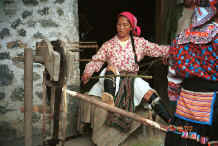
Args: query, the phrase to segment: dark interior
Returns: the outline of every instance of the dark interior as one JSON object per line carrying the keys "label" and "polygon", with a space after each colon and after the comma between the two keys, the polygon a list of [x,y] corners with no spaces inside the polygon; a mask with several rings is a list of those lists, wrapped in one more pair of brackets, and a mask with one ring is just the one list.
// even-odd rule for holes
{"label": "dark interior", "polygon": [[[136,16],[138,20],[138,24],[141,28],[141,36],[150,41],[155,42],[155,32],[156,22],[155,24],[156,0],[147,1],[143,0],[144,1],[122,0],[111,0],[107,1],[103,0],[79,0],[78,3],[79,11],[78,9],[79,17],[79,21],[80,41],[89,41],[87,42],[93,41],[97,42],[100,47],[104,41],[105,42],[116,34],[116,26],[115,28],[117,16],[120,12],[125,11],[130,11]],[[96,53],[96,49],[84,49],[80,54],[80,59],[89,59]],[[80,62],[80,70],[82,75],[86,62]],[[142,63],[148,63],[151,59],[147,56]],[[89,84],[93,84],[94,80],[90,80]],[[146,67],[145,65],[145,69],[151,70]],[[140,67],[140,71],[144,69]],[[86,85],[87,88],[90,85]],[[142,71],[144,74],[146,73]]]}
{"label": "dark interior", "polygon": [[102,43],[110,38],[116,33],[115,29],[116,19],[118,14],[123,11],[129,11],[136,15],[136,16],[138,20],[138,24],[141,28],[142,32],[142,36],[149,40],[154,40],[155,36],[155,0],[149,1],[150,2],[146,1],[120,0],[112,0],[108,1],[98,0],[80,0],[78,1],[79,9],[79,20],[80,40],[85,41],[92,41],[90,40],[96,41],[101,45]]}

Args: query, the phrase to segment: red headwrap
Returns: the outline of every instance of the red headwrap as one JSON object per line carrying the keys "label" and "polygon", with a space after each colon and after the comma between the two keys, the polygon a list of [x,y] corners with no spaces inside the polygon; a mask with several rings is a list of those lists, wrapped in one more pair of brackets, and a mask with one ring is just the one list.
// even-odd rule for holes
{"label": "red headwrap", "polygon": [[119,16],[123,16],[127,18],[129,21],[133,29],[133,31],[132,29],[133,35],[138,36],[140,36],[141,32],[141,30],[139,26],[137,26],[137,18],[131,13],[127,11],[123,12],[122,11],[119,15]]}

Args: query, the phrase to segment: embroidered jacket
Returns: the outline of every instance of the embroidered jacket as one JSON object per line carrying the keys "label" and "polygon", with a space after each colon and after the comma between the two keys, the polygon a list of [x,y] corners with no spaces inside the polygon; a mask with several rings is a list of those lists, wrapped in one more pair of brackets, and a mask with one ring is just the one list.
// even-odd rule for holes
{"label": "embroidered jacket", "polygon": [[[216,23],[209,23],[204,26],[190,31],[189,29],[185,30],[185,31],[180,33],[174,41],[169,52],[170,66],[172,70],[174,70],[176,76],[180,78],[181,81],[183,78],[196,77],[204,79],[214,81],[218,81],[217,76],[218,74],[217,69],[218,37],[218,31]],[[171,78],[168,82],[168,96],[172,101],[179,97],[180,90],[181,86],[180,82],[182,81],[178,82],[178,78],[176,79],[171,77]]]}
{"label": "embroidered jacket", "polygon": [[[138,72],[139,68],[138,64],[135,61],[135,57],[130,38],[125,47],[125,48],[122,47],[119,40],[116,34],[113,38],[108,41],[104,43],[97,53],[97,54],[92,57],[92,61],[87,64],[85,68],[84,73],[89,75],[90,78],[94,72],[98,72],[101,68],[105,61],[106,62],[110,65],[115,66],[118,70],[119,71]],[[144,56],[161,57],[167,55],[168,50],[170,46],[159,45],[150,42],[141,37],[134,37],[135,48],[137,59],[138,62],[142,60]]]}

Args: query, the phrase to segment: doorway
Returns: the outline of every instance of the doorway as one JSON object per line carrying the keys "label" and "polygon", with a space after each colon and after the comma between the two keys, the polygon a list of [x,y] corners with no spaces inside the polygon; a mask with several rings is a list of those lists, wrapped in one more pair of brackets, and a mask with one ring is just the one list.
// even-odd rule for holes
{"label": "doorway", "polygon": [[[155,42],[156,34],[155,30],[156,28],[156,12],[159,12],[155,9],[157,5],[155,0],[148,1],[118,0],[102,1],[104,0],[79,0],[78,3],[79,23],[80,41],[93,41],[97,42],[98,46],[100,46],[106,41],[113,37],[116,33],[116,19],[118,14],[123,11],[130,11],[136,16],[138,20],[138,24],[141,28],[141,36],[150,41]],[[92,57],[96,53],[96,49],[87,49],[80,53],[80,59],[88,59]],[[86,62],[81,62],[80,67],[81,73],[82,75]]]}
{"label": "doorway", "polygon": [[128,11],[132,12],[136,16],[138,20],[138,24],[141,28],[142,32],[141,36],[151,41],[155,41],[155,27],[156,5],[156,1],[154,0],[147,2],[149,1],[144,1],[122,0],[112,0],[108,1],[96,0],[90,1],[84,0],[80,0],[78,1],[79,13],[79,22],[80,40],[83,41],[97,41],[100,45],[104,42],[109,39],[116,33],[115,29],[116,17],[120,12],[124,11]]}

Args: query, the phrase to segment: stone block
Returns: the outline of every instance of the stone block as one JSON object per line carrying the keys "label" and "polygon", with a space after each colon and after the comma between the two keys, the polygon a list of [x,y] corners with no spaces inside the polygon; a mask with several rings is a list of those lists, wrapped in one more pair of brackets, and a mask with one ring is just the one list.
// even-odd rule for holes
{"label": "stone block", "polygon": [[20,18],[16,19],[16,20],[12,22],[11,26],[14,30],[15,29],[21,24],[22,24],[22,22]]}
{"label": "stone block", "polygon": [[32,16],[32,14],[33,12],[26,10],[22,13],[22,18],[25,19],[30,16]]}
{"label": "stone block", "polygon": [[31,19],[27,21],[27,26],[30,27],[35,27],[35,26],[37,22]]}
{"label": "stone block", "polygon": [[64,0],[56,0],[55,3],[62,4],[66,1]]}
{"label": "stone block", "polygon": [[58,9],[56,10],[59,16],[63,16],[64,15],[64,11],[60,8],[56,8]]}
{"label": "stone block", "polygon": [[42,33],[38,32],[34,34],[33,37],[33,38],[40,39],[44,39],[45,37]]}
{"label": "stone block", "polygon": [[0,55],[0,60],[10,59],[10,55],[9,52],[1,52]]}
{"label": "stone block", "polygon": [[40,10],[38,10],[38,13],[42,16],[50,14],[49,13],[49,7],[46,7]]}
{"label": "stone block", "polygon": [[36,0],[23,0],[24,5],[35,6],[39,4],[40,3]]}
{"label": "stone block", "polygon": [[46,28],[47,27],[58,27],[58,23],[57,25],[56,22],[55,22],[51,19],[42,19],[44,20],[40,20],[40,24],[41,26]]}
{"label": "stone block", "polygon": [[19,101],[23,102],[24,100],[24,89],[20,87],[16,87],[18,88],[15,88],[10,97],[12,101]]}
{"label": "stone block", "polygon": [[0,66],[0,87],[5,86],[11,85],[14,78],[14,74],[13,71],[10,70],[8,66],[8,65],[3,64],[1,65]]}
{"label": "stone block", "polygon": [[40,0],[40,2],[48,2],[48,0]]}
{"label": "stone block", "polygon": [[20,36],[25,37],[26,35],[26,30],[22,29],[19,29],[17,32]]}
{"label": "stone block", "polygon": [[16,3],[14,0],[4,0],[3,3],[4,7],[3,5],[3,10],[6,15],[15,15],[17,10]]}
{"label": "stone block", "polygon": [[6,37],[10,36],[10,30],[7,28],[3,28],[0,32],[0,38],[3,39]]}
{"label": "stone block", "polygon": [[4,92],[0,92],[0,100],[6,99],[5,98],[5,93]]}
{"label": "stone block", "polygon": [[40,74],[39,74],[35,72],[33,72],[33,81],[36,81],[40,79],[41,78]]}

